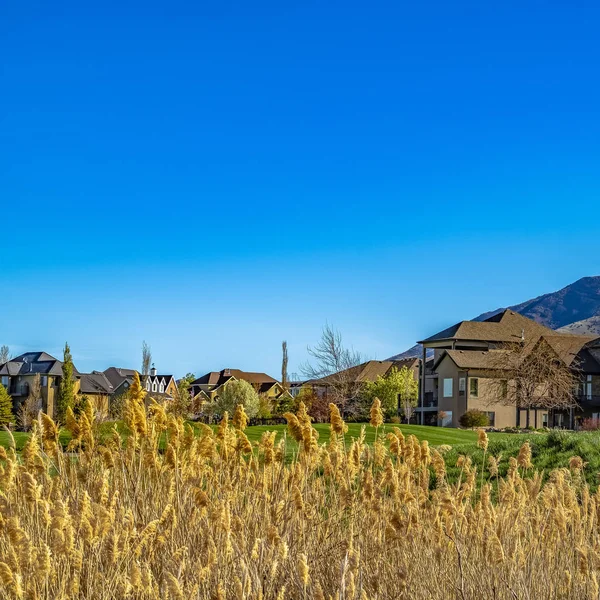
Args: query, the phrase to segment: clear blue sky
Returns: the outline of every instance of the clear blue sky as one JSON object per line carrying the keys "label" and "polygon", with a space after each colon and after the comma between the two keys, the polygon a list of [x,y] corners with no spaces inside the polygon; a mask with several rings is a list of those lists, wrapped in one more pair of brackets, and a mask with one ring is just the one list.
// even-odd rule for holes
{"label": "clear blue sky", "polygon": [[598,42],[599,7],[591,2],[347,2],[153,2],[53,3],[9,0],[0,4],[0,257],[3,290],[0,296],[0,340],[16,353],[39,348],[58,355],[68,339],[79,370],[139,366],[142,339],[150,343],[158,370],[180,374],[232,367],[279,374],[281,339],[289,340],[291,373],[306,359],[306,345],[315,343],[326,320],[341,330],[348,345],[381,360],[455,321],[557,289],[585,275],[599,274],[600,190],[600,46]]}

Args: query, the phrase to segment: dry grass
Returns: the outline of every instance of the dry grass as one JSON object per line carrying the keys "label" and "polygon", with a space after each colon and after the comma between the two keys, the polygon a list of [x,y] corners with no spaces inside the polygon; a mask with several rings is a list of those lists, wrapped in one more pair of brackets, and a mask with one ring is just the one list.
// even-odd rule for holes
{"label": "dry grass", "polygon": [[[118,433],[100,443],[90,409],[66,422],[73,436],[68,453],[57,442],[58,429],[48,417],[43,416],[21,454],[0,448],[0,598],[112,598],[361,599],[505,599],[598,598],[600,496],[591,494],[581,476],[582,461],[574,458],[569,469],[554,470],[546,483],[530,467],[531,452],[525,445],[504,479],[498,479],[494,465],[497,458],[484,455],[483,465],[473,465],[468,457],[459,458],[460,476],[456,484],[446,483],[444,456],[412,436],[405,439],[399,429],[378,438],[371,447],[360,438],[347,445],[343,440],[344,422],[333,410],[333,433],[327,445],[320,443],[305,411],[289,416],[289,433],[301,446],[293,462],[285,461],[286,438],[275,444],[275,434],[265,432],[256,448],[245,437],[243,412],[236,412],[235,427],[224,420],[216,433],[206,426],[201,437],[155,404],[146,411],[142,402],[133,398],[126,409],[126,422],[132,434],[124,441]],[[499,485],[498,502],[491,501],[491,482]],[[159,450],[159,439],[168,435],[166,451]],[[486,452],[488,443],[482,434],[479,446]]]}

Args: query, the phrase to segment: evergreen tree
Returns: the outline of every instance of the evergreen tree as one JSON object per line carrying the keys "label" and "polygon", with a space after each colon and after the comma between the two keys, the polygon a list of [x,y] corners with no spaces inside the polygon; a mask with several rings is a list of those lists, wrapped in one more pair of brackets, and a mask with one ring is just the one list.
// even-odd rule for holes
{"label": "evergreen tree", "polygon": [[0,425],[6,425],[10,423],[14,423],[15,419],[12,410],[13,405],[11,396],[8,393],[8,392],[4,386],[0,384]]}
{"label": "evergreen tree", "polygon": [[62,376],[59,388],[57,407],[57,417],[59,421],[63,421],[68,407],[73,408],[75,399],[73,375],[74,369],[71,352],[67,342],[65,345],[62,369]]}

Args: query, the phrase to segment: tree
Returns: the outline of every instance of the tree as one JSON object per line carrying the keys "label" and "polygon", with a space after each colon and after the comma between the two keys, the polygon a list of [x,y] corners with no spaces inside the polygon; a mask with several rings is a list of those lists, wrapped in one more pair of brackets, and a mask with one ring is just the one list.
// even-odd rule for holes
{"label": "tree", "polygon": [[404,366],[400,369],[394,366],[385,376],[378,376],[376,380],[372,382],[367,382],[365,386],[365,393],[369,401],[379,398],[385,412],[388,417],[398,414],[402,411],[408,423],[409,422],[414,408],[417,404],[418,400],[418,381],[415,379],[413,371]]}
{"label": "tree", "polygon": [[25,431],[29,431],[37,418],[39,411],[41,408],[41,400],[42,396],[41,391],[41,382],[40,375],[37,373],[30,387],[28,396],[18,409],[17,420],[19,427]]}
{"label": "tree", "polygon": [[12,399],[7,390],[4,386],[0,384],[0,425],[7,425],[11,423],[14,423],[15,419],[12,410],[13,406]]}
{"label": "tree", "polygon": [[467,410],[459,419],[460,426],[467,428],[482,427],[487,427],[489,424],[489,418],[487,414],[479,410],[475,409]]}
{"label": "tree", "polygon": [[4,345],[0,347],[0,365],[1,365],[9,361],[10,357],[10,353],[8,345]]}
{"label": "tree", "polygon": [[189,373],[177,382],[176,390],[174,396],[173,401],[170,406],[170,412],[182,417],[187,418],[192,408],[192,399],[190,389],[191,382],[195,380],[195,375],[193,373]]}
{"label": "tree", "polygon": [[491,401],[513,406],[526,410],[526,426],[530,426],[530,410],[542,409],[551,410],[564,410],[573,408],[576,404],[574,392],[578,381],[577,375],[578,367],[574,360],[568,366],[550,344],[542,337],[534,343],[509,343],[489,353]]}
{"label": "tree", "polygon": [[72,361],[72,357],[68,343],[65,343],[62,370],[62,375],[59,388],[57,404],[57,416],[59,421],[63,421],[68,408],[73,408],[75,401],[74,384],[73,380],[74,366]]}
{"label": "tree", "polygon": [[362,391],[362,383],[356,380],[356,373],[354,368],[361,364],[364,360],[363,356],[354,350],[344,347],[341,334],[330,325],[326,325],[322,331],[321,339],[316,346],[307,348],[308,354],[313,358],[313,365],[309,362],[302,365],[301,369],[306,378],[314,385],[326,387],[327,393],[327,403],[334,402],[345,414],[354,414],[357,409],[357,402]]}
{"label": "tree", "polygon": [[226,383],[215,400],[209,403],[207,410],[209,413],[223,415],[226,411],[232,416],[238,404],[242,404],[247,415],[251,418],[258,416],[260,408],[260,399],[258,394],[251,384],[243,380],[233,380]]}
{"label": "tree", "polygon": [[329,406],[329,402],[324,394],[317,393],[313,387],[309,385],[305,385],[301,387],[297,397],[292,400],[293,410],[295,413],[301,404],[305,404],[306,410],[315,422],[326,422],[329,418],[330,411]]}
{"label": "tree", "polygon": [[152,362],[152,358],[151,349],[149,345],[143,340],[142,347],[142,362],[141,371],[144,381],[149,374]]}
{"label": "tree", "polygon": [[288,375],[287,371],[288,367],[288,356],[287,341],[282,341],[282,371],[281,380],[283,389],[286,390],[288,389]]}

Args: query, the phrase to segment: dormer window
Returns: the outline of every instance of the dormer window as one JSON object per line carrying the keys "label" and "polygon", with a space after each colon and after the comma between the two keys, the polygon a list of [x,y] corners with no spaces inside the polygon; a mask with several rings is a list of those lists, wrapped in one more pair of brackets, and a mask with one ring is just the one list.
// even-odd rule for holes
{"label": "dormer window", "polygon": [[153,381],[152,387],[152,391],[155,392],[157,391],[157,385],[156,380],[154,383]]}
{"label": "dormer window", "polygon": [[149,379],[146,383],[146,390],[149,391],[150,391],[150,383]]}
{"label": "dormer window", "polygon": [[164,383],[161,382],[159,388],[160,393],[164,393]]}

